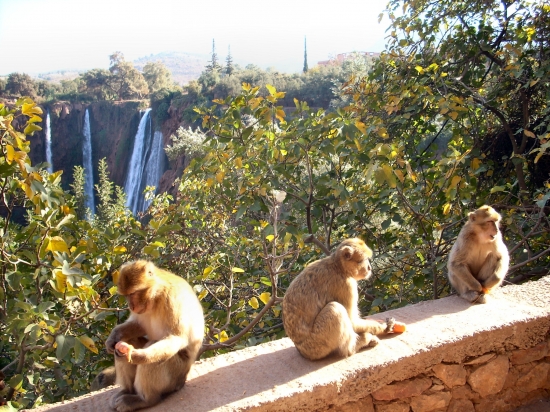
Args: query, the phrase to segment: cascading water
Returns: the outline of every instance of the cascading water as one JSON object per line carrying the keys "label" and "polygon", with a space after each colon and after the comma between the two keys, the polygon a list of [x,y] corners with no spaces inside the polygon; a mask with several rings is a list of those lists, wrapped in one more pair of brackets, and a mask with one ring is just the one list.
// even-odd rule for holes
{"label": "cascading water", "polygon": [[52,151],[51,144],[51,126],[50,115],[49,111],[47,112],[45,129],[46,151],[46,160],[49,165],[47,169],[49,173],[53,173]]}
{"label": "cascading water", "polygon": [[84,186],[84,190],[86,198],[85,203],[85,207],[90,210],[92,215],[95,215],[94,189],[92,159],[92,153],[91,136],[89,116],[89,112],[86,108],[83,130],[84,139],[83,150],[83,164],[85,179]]}
{"label": "cascading water", "polygon": [[125,192],[127,196],[126,206],[131,210],[134,215],[147,209],[150,203],[149,201],[145,201],[144,192],[146,186],[153,186],[157,187],[165,166],[165,156],[163,152],[163,136],[160,131],[152,132],[152,125],[150,113],[151,109],[147,109],[142,116],[135,138],[134,147],[129,165],[129,169],[125,185]]}
{"label": "cascading water", "polygon": [[[151,146],[148,158],[145,163],[145,168],[142,186],[143,190],[148,186],[155,186],[158,190],[158,184],[163,173],[165,165],[164,160],[165,156],[163,152],[163,136],[161,131],[155,131],[151,142]],[[142,195],[140,209],[142,211],[147,209],[151,202],[147,200],[146,201]]]}
{"label": "cascading water", "polygon": [[138,208],[139,200],[141,196],[140,189],[142,177],[145,166],[145,161],[146,138],[151,134],[150,113],[151,109],[147,109],[142,116],[137,131],[134,142],[134,146],[130,162],[125,185],[125,192],[127,196],[126,206],[135,214],[139,211]]}

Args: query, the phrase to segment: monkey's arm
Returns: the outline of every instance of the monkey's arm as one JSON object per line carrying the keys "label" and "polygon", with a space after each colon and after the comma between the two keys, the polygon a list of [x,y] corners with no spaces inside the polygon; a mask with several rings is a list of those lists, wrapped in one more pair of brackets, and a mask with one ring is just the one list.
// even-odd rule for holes
{"label": "monkey's arm", "polygon": [[107,351],[111,354],[115,352],[115,346],[119,341],[123,341],[127,342],[133,339],[145,336],[146,334],[145,330],[140,326],[138,322],[129,320],[124,323],[115,327],[112,331],[105,344]]}
{"label": "monkey's arm", "polygon": [[180,350],[185,349],[188,345],[188,339],[181,336],[171,335],[163,339],[157,341],[142,349],[133,349],[131,356],[131,363],[136,364],[143,364],[148,363],[161,362],[169,359],[176,355]]}

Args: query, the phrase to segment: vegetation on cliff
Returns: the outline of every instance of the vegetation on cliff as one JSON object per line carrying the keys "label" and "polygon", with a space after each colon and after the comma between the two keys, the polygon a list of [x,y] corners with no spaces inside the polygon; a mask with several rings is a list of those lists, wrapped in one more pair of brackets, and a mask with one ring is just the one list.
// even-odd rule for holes
{"label": "vegetation on cliff", "polygon": [[[185,171],[175,196],[158,195],[141,223],[126,211],[107,178],[100,181],[101,220],[77,218],[81,192],[71,194],[59,189],[59,173],[49,174],[29,163],[26,135],[36,129],[41,113],[31,100],[20,100],[13,109],[0,106],[0,191],[2,244],[0,252],[0,331],[5,338],[0,347],[0,364],[8,385],[0,395],[17,407],[55,401],[84,393],[95,373],[113,361],[102,348],[111,328],[128,314],[114,284],[121,263],[141,256],[184,276],[193,285],[205,309],[207,337],[202,350],[204,357],[283,336],[279,303],[289,283],[306,264],[328,252],[343,238],[360,235],[374,250],[374,281],[361,285],[361,308],[364,315],[448,295],[451,291],[443,273],[447,255],[467,212],[487,202],[503,214],[503,234],[512,257],[508,283],[548,275],[550,264],[549,98],[550,60],[548,43],[550,7],[526,1],[515,2],[390,0],[388,13],[393,22],[389,46],[369,72],[356,71],[343,82],[330,112],[294,98],[288,108],[289,93],[275,82],[261,87],[265,79],[253,78],[237,91],[222,93],[219,84],[231,84],[239,69],[227,77],[203,76],[186,95],[170,92],[159,101],[169,108],[186,98],[208,103],[195,109],[204,135],[191,130],[176,137],[172,150],[179,152],[192,145],[195,156]],[[13,218],[18,211],[24,211],[24,223]]]}

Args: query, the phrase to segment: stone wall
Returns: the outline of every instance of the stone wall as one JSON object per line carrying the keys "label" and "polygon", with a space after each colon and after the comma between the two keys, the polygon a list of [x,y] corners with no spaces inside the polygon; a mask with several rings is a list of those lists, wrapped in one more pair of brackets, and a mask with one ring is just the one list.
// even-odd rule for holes
{"label": "stone wall", "polygon": [[460,412],[508,411],[537,399],[550,398],[550,382],[549,378],[550,366],[550,339],[528,349],[502,352],[502,353],[492,352],[457,363],[440,363],[432,367],[429,372],[404,381],[394,382],[378,389],[365,398],[347,404],[338,409],[342,411],[389,412],[424,412],[437,411]]}
{"label": "stone wall", "polygon": [[[377,346],[345,359],[333,357],[313,362],[302,358],[288,338],[198,361],[195,365],[184,388],[167,397],[161,404],[143,411],[189,412],[224,411],[308,411],[417,412],[439,411],[456,412],[507,412],[538,398],[550,398],[550,358],[549,354],[550,324],[550,275],[536,282],[500,288],[485,305],[472,305],[456,296],[420,303],[373,316],[381,320],[390,315],[407,324],[407,332],[386,336]],[[113,387],[62,403],[40,407],[34,410],[52,412],[109,411],[108,400],[117,389]]]}

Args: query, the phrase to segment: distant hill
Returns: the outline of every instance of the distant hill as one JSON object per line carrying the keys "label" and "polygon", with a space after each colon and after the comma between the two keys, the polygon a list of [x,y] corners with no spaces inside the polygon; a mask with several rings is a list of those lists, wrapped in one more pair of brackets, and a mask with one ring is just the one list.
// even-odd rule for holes
{"label": "distant hill", "polygon": [[210,56],[204,55],[180,52],[162,52],[164,53],[154,54],[134,60],[133,63],[136,68],[141,71],[147,62],[161,62],[171,71],[173,79],[182,85],[186,84],[190,81],[198,78],[206,66]]}

